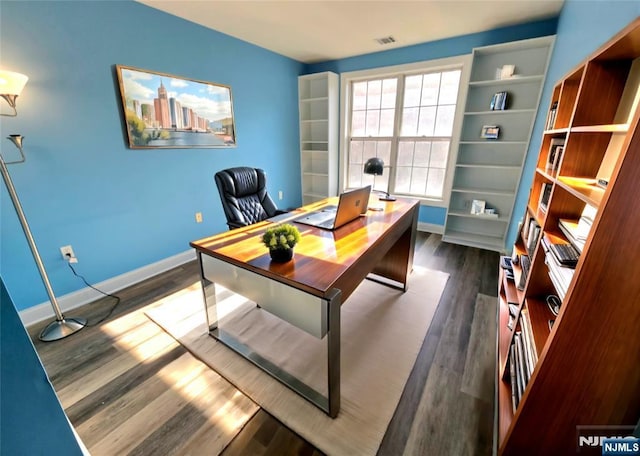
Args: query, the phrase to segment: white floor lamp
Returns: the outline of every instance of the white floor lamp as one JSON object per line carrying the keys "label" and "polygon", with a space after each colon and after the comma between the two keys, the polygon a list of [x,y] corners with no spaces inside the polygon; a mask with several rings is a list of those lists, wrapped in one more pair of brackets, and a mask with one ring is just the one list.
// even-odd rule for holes
{"label": "white floor lamp", "polygon": [[[73,334],[86,326],[86,320],[82,318],[65,318],[61,311],[55,296],[33,237],[7,168],[7,164],[21,163],[25,161],[22,144],[24,138],[20,135],[11,135],[7,138],[20,150],[21,160],[6,162],[0,153],[0,170],[35,261],[55,314],[56,320],[52,322],[43,329],[39,336],[41,341],[55,341]],[[0,97],[4,98],[13,110],[13,114],[1,114],[5,116],[15,117],[17,113],[15,106],[16,99],[20,94],[28,78],[23,74],[0,70]]]}

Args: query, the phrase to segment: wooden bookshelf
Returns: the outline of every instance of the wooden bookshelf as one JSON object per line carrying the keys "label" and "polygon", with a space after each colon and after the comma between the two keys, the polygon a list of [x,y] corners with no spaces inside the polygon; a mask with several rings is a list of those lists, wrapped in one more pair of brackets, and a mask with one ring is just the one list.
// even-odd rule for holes
{"label": "wooden bookshelf", "polygon": [[[636,425],[640,417],[640,301],[640,235],[640,158],[640,137],[638,99],[640,95],[640,17],[632,23],[555,85],[549,107],[555,113],[548,115],[523,225],[532,217],[541,226],[543,234],[553,242],[567,242],[558,224],[560,219],[578,220],[587,204],[598,209],[574,272],[563,270],[568,284],[552,280],[550,275],[559,273],[540,242],[534,247],[527,279],[523,290],[517,290],[513,281],[499,280],[499,313],[496,399],[498,455],[543,454],[575,454],[577,445],[577,426],[602,425]],[[508,330],[508,301],[516,298],[520,314],[527,308],[538,360],[514,415],[509,370],[509,351],[515,331]],[[556,173],[545,169],[551,143],[555,137],[564,140],[564,150]],[[549,295],[560,295],[558,286],[562,287],[564,295],[557,317],[550,310],[546,300]],[[544,183],[552,186],[546,211],[539,210],[540,193]],[[526,239],[521,231],[514,247],[519,254],[525,253]],[[608,180],[606,189],[597,185],[598,178]],[[517,282],[522,270],[515,272]]]}

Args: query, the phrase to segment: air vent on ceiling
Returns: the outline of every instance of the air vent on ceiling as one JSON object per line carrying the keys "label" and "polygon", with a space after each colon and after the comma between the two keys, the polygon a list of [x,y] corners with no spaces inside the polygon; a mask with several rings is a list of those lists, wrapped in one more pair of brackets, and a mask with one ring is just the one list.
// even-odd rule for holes
{"label": "air vent on ceiling", "polygon": [[386,45],[397,42],[393,36],[387,36],[385,37],[384,37],[376,39],[377,43],[381,45]]}

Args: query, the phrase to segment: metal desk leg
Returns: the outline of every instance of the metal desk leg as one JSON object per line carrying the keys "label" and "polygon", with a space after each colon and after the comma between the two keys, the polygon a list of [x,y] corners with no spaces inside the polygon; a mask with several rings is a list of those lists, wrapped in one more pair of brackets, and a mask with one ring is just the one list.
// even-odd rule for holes
{"label": "metal desk leg", "polygon": [[341,337],[341,321],[340,317],[341,299],[341,291],[334,289],[329,300],[328,313],[329,329],[327,334],[328,352],[328,408],[327,412],[331,418],[335,418],[340,408],[340,367],[341,359],[340,355]]}
{"label": "metal desk leg", "polygon": [[200,267],[200,272],[203,294],[206,318],[207,318],[207,327],[209,332],[210,332],[218,328],[218,324],[217,305],[215,283],[208,280],[203,272],[202,259],[202,254],[198,252],[198,259]]}

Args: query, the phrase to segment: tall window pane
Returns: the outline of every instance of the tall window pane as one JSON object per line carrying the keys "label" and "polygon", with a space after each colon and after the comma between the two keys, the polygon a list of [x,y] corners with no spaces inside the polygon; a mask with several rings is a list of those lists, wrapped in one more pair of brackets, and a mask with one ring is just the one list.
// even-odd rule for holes
{"label": "tall window pane", "polygon": [[[406,74],[351,83],[350,98],[352,102],[350,108],[351,127],[348,152],[347,189],[375,183],[375,189],[397,194],[437,199],[443,199],[450,146],[454,125],[461,69],[442,71],[431,71],[418,74]],[[384,175],[375,177],[363,174],[365,160],[373,157],[380,157],[385,163]]]}

